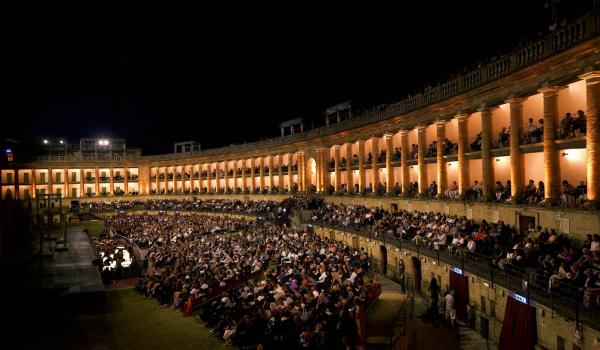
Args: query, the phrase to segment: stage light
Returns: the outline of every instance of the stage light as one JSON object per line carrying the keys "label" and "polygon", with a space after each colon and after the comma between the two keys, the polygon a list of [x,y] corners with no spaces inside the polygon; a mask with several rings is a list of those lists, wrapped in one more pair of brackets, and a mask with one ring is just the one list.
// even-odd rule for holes
{"label": "stage light", "polygon": [[44,139],[43,142],[44,144],[48,144],[48,140],[46,139]]}

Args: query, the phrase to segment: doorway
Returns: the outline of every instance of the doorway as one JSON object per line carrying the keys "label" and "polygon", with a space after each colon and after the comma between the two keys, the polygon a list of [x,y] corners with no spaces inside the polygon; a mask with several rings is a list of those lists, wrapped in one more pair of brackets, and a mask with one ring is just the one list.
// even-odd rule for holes
{"label": "doorway", "polygon": [[419,258],[415,256],[412,256],[411,259],[412,263],[413,273],[414,286],[415,290],[420,291],[421,289],[421,282],[422,278],[421,269],[421,262]]}
{"label": "doorway", "polygon": [[450,271],[450,289],[455,291],[455,299],[456,319],[466,324],[468,323],[467,314],[467,308],[469,296],[468,289],[468,277],[458,273],[454,271]]}
{"label": "doorway", "polygon": [[381,268],[381,272],[383,275],[387,275],[387,263],[388,265],[387,258],[387,249],[384,245],[380,245]]}
{"label": "doorway", "polygon": [[519,225],[519,232],[521,236],[525,236],[527,235],[527,231],[530,224],[534,226],[535,228],[535,217],[531,216],[523,215],[519,215],[518,221]]}

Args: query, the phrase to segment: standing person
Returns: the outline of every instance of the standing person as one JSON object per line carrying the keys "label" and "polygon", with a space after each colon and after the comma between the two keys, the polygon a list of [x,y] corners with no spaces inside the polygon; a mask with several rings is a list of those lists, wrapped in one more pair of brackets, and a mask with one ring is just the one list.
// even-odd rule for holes
{"label": "standing person", "polygon": [[400,259],[399,262],[398,271],[398,275],[401,289],[401,293],[404,294],[406,293],[406,288],[405,269],[405,265],[403,259]]}
{"label": "standing person", "polygon": [[455,306],[455,292],[453,289],[446,295],[445,300],[445,314],[446,320],[449,320],[452,327],[454,328],[455,324],[456,311]]}
{"label": "standing person", "polygon": [[431,283],[429,287],[429,290],[431,294],[431,304],[429,310],[428,308],[428,312],[432,318],[434,324],[437,320],[439,312],[439,299],[441,295],[441,290],[435,277],[433,277],[431,281]]}

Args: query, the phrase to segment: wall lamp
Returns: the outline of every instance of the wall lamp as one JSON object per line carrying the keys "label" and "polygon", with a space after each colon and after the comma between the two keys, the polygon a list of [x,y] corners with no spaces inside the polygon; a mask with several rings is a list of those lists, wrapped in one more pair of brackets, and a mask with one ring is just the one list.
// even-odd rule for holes
{"label": "wall lamp", "polygon": [[570,154],[566,152],[564,152],[560,155],[564,156],[568,156]]}

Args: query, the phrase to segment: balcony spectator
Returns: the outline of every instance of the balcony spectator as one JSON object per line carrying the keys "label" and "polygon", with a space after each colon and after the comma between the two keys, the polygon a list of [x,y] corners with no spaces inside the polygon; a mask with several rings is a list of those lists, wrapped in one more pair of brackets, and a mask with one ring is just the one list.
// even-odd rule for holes
{"label": "balcony spectator", "polygon": [[418,157],[418,145],[416,144],[412,144],[411,147],[410,155],[410,159],[417,159]]}
{"label": "balcony spectator", "polygon": [[481,132],[477,134],[474,140],[471,144],[471,151],[475,152],[480,151],[481,151],[482,138],[482,134]]}
{"label": "balcony spectator", "polygon": [[496,141],[496,146],[497,148],[508,147],[510,142],[510,130],[509,128],[508,132],[506,127],[502,127],[502,128],[498,135],[498,139]]}
{"label": "balcony spectator", "polygon": [[436,181],[433,181],[430,185],[427,191],[427,196],[430,198],[435,198],[437,195],[437,185]]}
{"label": "balcony spectator", "polygon": [[399,148],[397,146],[394,151],[393,158],[392,160],[395,162],[400,161],[401,159],[401,152]]}
{"label": "balcony spectator", "polygon": [[[574,128],[576,132],[576,136],[581,136],[586,135],[587,119],[583,111],[578,109],[577,114],[577,118],[575,118],[574,124]],[[578,130],[578,135],[577,133]]]}

